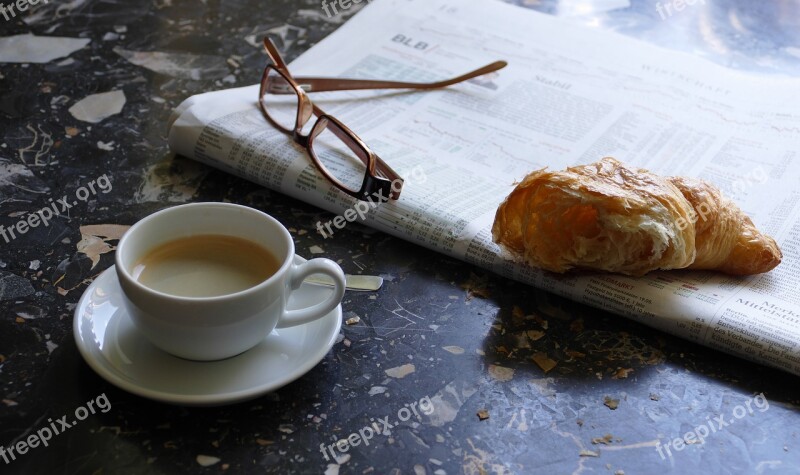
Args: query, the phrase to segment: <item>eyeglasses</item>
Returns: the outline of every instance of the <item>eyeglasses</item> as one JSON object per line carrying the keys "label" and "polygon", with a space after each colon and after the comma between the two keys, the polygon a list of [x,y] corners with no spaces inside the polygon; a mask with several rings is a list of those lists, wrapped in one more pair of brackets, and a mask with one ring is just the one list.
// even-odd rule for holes
{"label": "eyeglasses", "polygon": [[[293,137],[294,141],[305,148],[312,162],[323,176],[341,191],[364,202],[370,197],[377,197],[382,201],[399,199],[403,179],[368,147],[356,134],[336,118],[325,113],[308,98],[307,92],[386,89],[433,89],[445,87],[499,70],[508,64],[504,61],[498,61],[458,77],[436,82],[424,83],[306,77],[293,78],[276,47],[269,38],[264,38],[263,45],[271,61],[266,65],[262,77],[259,95],[259,106],[265,118],[281,131]],[[318,117],[308,133],[304,134],[312,115]]]}

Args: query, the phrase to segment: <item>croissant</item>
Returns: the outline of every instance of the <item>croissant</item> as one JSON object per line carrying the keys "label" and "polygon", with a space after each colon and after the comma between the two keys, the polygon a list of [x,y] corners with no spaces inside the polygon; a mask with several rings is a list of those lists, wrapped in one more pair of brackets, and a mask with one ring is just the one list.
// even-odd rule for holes
{"label": "croissant", "polygon": [[498,208],[492,230],[493,240],[513,258],[543,269],[560,273],[573,269],[599,270],[639,276],[658,269],[706,269],[736,275],[748,275],[768,272],[781,262],[782,254],[774,239],[760,232],[738,206],[713,185],[701,180],[678,177],[662,177],[647,170],[629,168],[613,158],[605,158],[593,164],[573,167],[561,172],[535,171],[524,178]]}

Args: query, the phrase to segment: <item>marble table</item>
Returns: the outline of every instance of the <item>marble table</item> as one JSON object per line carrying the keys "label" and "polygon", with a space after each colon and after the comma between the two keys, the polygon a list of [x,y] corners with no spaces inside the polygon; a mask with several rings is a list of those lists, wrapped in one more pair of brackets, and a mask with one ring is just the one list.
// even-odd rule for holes
{"label": "marble table", "polygon": [[[0,0],[0,224],[9,229],[24,216],[66,196],[80,198],[50,222],[0,242],[0,447],[11,447],[102,394],[111,408],[99,411],[38,447],[7,462],[0,453],[0,473],[43,474],[313,473],[382,474],[563,474],[800,473],[796,377],[698,346],[615,316],[516,283],[355,224],[324,240],[312,223],[332,219],[328,213],[169,152],[166,142],[166,124],[172,108],[194,93],[256,83],[264,63],[258,39],[270,34],[292,59],[338,27],[363,5],[329,19],[318,1],[190,0],[37,2]],[[289,225],[303,257],[320,248],[348,272],[382,275],[386,282],[379,292],[346,294],[343,318],[360,317],[358,324],[344,325],[336,344],[320,364],[294,383],[252,401],[218,408],[185,408],[149,401],[118,389],[97,376],[80,357],[72,333],[73,310],[92,279],[112,264],[114,247],[123,228],[160,208],[195,201],[231,201],[264,210]],[[514,0],[518,4],[596,28],[606,28],[761,75],[800,75],[800,3],[795,0],[686,1],[616,0],[594,1]],[[334,458],[323,448],[387,417],[395,418],[407,402],[436,400],[431,417],[412,418]],[[686,433],[707,434],[703,444]]]}

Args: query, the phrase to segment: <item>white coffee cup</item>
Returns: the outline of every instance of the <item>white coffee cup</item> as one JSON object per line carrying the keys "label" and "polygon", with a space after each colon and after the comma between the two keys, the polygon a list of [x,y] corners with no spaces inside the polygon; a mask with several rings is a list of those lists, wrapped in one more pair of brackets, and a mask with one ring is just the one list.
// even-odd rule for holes
{"label": "white coffee cup", "polygon": [[[295,246],[289,231],[275,219],[260,211],[245,206],[223,203],[195,203],[166,209],[155,213],[139,221],[127,231],[120,241],[116,251],[116,271],[124,296],[124,305],[137,329],[157,347],[170,354],[190,360],[211,361],[233,357],[255,347],[275,328],[286,328],[311,322],[326,315],[339,305],[345,292],[345,277],[341,268],[330,259],[314,259],[299,265],[295,264]],[[148,287],[137,281],[132,274],[133,268],[142,257],[160,245],[183,238],[204,235],[218,235],[238,237],[257,243],[274,255],[281,264],[276,273],[256,286],[233,294],[213,297],[187,297],[170,295]],[[332,294],[325,300],[307,308],[296,310],[286,310],[287,298],[311,274],[323,274],[332,278],[335,285]]]}

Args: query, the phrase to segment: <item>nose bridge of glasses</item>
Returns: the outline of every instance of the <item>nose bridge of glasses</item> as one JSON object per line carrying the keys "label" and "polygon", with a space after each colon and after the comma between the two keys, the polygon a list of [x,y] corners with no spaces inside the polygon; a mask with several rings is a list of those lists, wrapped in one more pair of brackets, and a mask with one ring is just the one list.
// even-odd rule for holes
{"label": "nose bridge of glasses", "polygon": [[312,143],[313,139],[310,135],[303,135],[301,131],[294,131],[294,133],[292,134],[295,141],[297,143],[302,147],[308,149],[310,148],[310,144]]}

